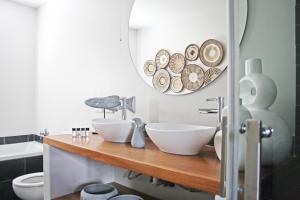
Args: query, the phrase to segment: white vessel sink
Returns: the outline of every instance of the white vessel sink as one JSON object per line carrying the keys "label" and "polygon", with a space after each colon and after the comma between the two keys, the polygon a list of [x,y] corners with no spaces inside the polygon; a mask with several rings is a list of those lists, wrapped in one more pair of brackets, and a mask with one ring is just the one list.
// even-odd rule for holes
{"label": "white vessel sink", "polygon": [[101,119],[93,119],[92,124],[97,133],[101,134],[103,137],[105,141],[115,142],[119,143],[123,143],[130,142],[132,136],[134,124],[133,121],[129,120],[121,120],[109,119],[105,119],[99,118]]}
{"label": "white vessel sink", "polygon": [[207,144],[211,140],[217,128],[212,127],[201,126],[180,124],[168,123],[151,123],[146,125],[146,130],[150,138],[158,147],[161,151],[174,154],[185,155],[194,155],[198,154],[202,147]]}

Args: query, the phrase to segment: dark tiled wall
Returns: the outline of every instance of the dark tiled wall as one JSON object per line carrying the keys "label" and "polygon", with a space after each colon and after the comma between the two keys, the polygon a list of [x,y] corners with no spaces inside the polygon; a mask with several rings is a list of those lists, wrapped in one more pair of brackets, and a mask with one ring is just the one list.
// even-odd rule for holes
{"label": "dark tiled wall", "polygon": [[14,136],[0,137],[0,145],[4,144],[8,144],[19,143],[33,141],[43,142],[43,138],[40,136],[32,134],[28,135],[22,135]]}
{"label": "dark tiled wall", "polygon": [[42,172],[43,170],[43,156],[35,156],[37,157],[32,157],[19,159],[3,161],[0,161],[0,199],[3,200],[19,200],[19,198],[14,194],[12,186],[12,180],[17,177],[25,174],[37,172]]}
{"label": "dark tiled wall", "polygon": [[[13,193],[12,183],[13,179],[19,176],[30,173],[39,172],[43,172],[43,156],[32,157],[4,161],[0,161],[0,200],[21,200]],[[28,135],[12,136],[4,137],[0,137],[0,145],[17,143],[33,141],[43,142],[43,138],[40,136],[32,134]]]}

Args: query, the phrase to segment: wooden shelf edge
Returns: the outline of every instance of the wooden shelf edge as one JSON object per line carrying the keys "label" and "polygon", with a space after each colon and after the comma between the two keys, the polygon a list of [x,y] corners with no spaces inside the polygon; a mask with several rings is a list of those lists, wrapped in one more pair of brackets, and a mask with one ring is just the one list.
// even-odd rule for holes
{"label": "wooden shelf edge", "polygon": [[99,152],[86,148],[67,143],[59,140],[46,137],[43,142],[49,145],[66,151],[72,153],[94,160],[100,161],[111,165],[129,170],[135,171],[149,176],[153,176],[174,183],[182,185],[196,189],[214,194],[220,194],[220,179],[216,179],[206,176],[199,175],[196,177],[192,174],[185,172],[184,174],[173,169],[170,169],[159,166],[153,165],[145,164],[136,160],[125,159],[121,157],[115,155],[103,153],[99,154]]}

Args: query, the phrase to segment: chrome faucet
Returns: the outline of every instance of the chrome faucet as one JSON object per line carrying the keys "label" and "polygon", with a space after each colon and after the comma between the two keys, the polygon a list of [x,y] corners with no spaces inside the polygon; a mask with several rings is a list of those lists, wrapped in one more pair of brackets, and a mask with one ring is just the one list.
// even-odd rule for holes
{"label": "chrome faucet", "polygon": [[40,134],[40,136],[49,136],[49,133],[48,129],[44,129],[44,132],[41,131]]}
{"label": "chrome faucet", "polygon": [[127,110],[132,111],[130,112],[135,113],[136,111],[135,100],[136,102],[136,100],[134,96],[129,98],[124,97],[120,98],[121,104],[120,106],[115,109],[118,110],[122,110],[122,119],[125,120],[126,120],[127,116]]}
{"label": "chrome faucet", "polygon": [[215,98],[209,98],[205,100],[208,101],[217,101],[218,107],[219,108],[199,108],[198,110],[200,114],[218,114],[218,128],[220,128],[222,121],[222,111],[224,107],[224,97],[217,97]]}
{"label": "chrome faucet", "polygon": [[115,107],[110,108],[109,111],[110,109],[113,113],[118,111],[121,110],[122,112],[122,120],[126,120],[127,118],[127,110],[132,111],[130,112],[135,113],[136,111],[136,102],[135,104],[136,99],[133,95],[132,97],[121,97],[119,98],[120,102],[120,105],[119,105]]}
{"label": "chrome faucet", "polygon": [[121,104],[120,108],[122,111],[122,119],[125,120],[126,120],[127,116],[127,110],[126,106],[127,108],[126,101],[126,97],[122,97],[124,98],[120,98]]}

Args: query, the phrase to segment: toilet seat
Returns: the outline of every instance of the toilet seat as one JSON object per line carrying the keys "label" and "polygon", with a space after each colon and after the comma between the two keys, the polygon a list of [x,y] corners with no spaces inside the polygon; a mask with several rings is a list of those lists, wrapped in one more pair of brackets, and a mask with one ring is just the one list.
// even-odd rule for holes
{"label": "toilet seat", "polygon": [[14,179],[12,185],[13,185],[13,189],[15,193],[20,199],[25,200],[43,200],[44,198],[44,173],[42,172],[37,172],[39,173],[35,173],[23,175]]}
{"label": "toilet seat", "polygon": [[39,173],[35,173],[23,175],[14,179],[13,182],[14,185],[20,187],[39,187],[44,185],[44,179],[43,181],[44,173],[42,172],[37,172]]}

